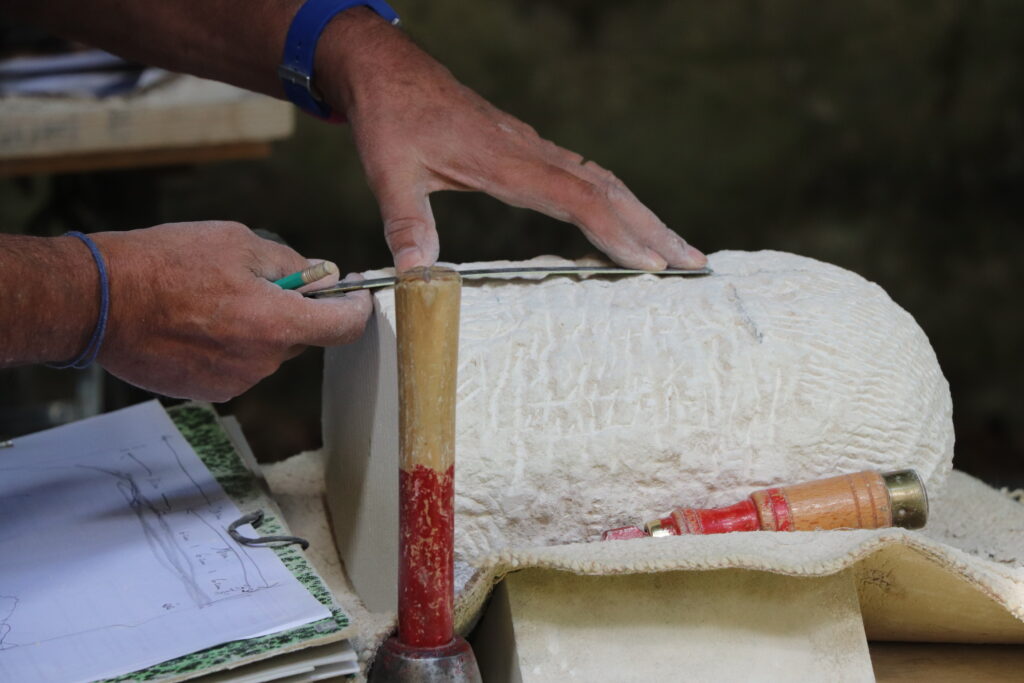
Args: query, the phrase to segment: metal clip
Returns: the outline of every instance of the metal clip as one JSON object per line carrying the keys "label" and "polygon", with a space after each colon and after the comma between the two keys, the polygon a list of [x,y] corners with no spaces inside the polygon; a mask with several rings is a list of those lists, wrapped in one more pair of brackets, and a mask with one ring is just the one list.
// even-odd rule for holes
{"label": "metal clip", "polygon": [[[227,530],[232,539],[240,544],[252,547],[281,547],[293,544],[299,544],[304,551],[310,546],[309,541],[301,537],[286,535],[262,536],[254,538],[248,538],[241,535],[237,530],[242,525],[251,524],[256,528],[263,520],[264,514],[262,510],[257,511],[244,515],[231,524]],[[267,545],[275,542],[276,545]]]}

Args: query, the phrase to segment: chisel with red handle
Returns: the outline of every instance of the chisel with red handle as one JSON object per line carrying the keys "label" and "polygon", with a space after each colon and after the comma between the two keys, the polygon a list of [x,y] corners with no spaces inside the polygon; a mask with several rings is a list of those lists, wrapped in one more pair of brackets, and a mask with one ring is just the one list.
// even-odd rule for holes
{"label": "chisel with red handle", "polygon": [[735,531],[803,531],[833,529],[870,529],[896,526],[911,529],[924,527],[928,514],[928,500],[924,484],[916,472],[910,469],[884,473],[871,470],[787,486],[775,487],[756,491],[745,500],[727,507],[705,509],[678,507],[665,516],[648,522],[642,527],[623,527],[604,531],[601,540],[616,540],[654,536],[725,533]]}

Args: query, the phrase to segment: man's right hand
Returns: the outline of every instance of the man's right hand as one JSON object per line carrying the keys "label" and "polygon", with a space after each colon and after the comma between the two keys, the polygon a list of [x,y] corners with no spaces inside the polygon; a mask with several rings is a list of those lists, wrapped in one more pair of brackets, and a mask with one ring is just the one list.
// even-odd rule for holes
{"label": "man's right hand", "polygon": [[[274,280],[307,267],[311,263],[292,249],[261,238],[240,223],[211,221],[161,225],[148,229],[90,234],[104,256],[109,274],[111,303],[106,337],[99,355],[99,363],[113,374],[130,383],[167,396],[223,401],[239,395],[309,345],[328,346],[351,342],[360,335],[373,305],[366,291],[339,298],[314,300],[272,284]],[[81,268],[94,268],[83,245]],[[96,294],[81,292],[82,298]]]}

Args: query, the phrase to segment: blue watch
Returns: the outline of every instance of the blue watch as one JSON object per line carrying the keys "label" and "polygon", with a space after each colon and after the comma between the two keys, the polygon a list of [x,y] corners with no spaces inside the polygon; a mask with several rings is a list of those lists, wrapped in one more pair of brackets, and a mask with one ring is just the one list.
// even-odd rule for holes
{"label": "blue watch", "polygon": [[293,19],[287,34],[283,56],[277,72],[282,81],[287,98],[302,110],[324,119],[330,118],[332,112],[316,91],[313,84],[313,68],[316,47],[321,34],[327,25],[338,13],[356,6],[367,6],[391,24],[396,25],[400,21],[397,13],[383,0],[307,0],[300,8]]}

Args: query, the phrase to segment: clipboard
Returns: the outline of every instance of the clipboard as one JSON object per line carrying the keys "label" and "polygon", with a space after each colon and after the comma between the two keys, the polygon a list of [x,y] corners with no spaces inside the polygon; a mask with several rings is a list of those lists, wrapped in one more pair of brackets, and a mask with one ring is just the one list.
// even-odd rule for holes
{"label": "clipboard", "polygon": [[[296,545],[273,548],[285,566],[316,599],[331,611],[330,617],[296,628],[250,639],[230,642],[163,662],[147,668],[113,678],[103,679],[104,683],[141,683],[145,682],[176,683],[214,674],[237,673],[237,679],[274,680],[275,676],[254,672],[251,677],[239,668],[263,662],[262,669],[275,658],[288,655],[282,662],[293,669],[308,670],[327,650],[338,657],[355,662],[355,654],[344,641],[357,633],[350,617],[334,600],[328,588]],[[263,519],[258,530],[261,535],[290,535],[281,512],[254,468],[256,462],[249,457],[248,465],[212,406],[205,403],[191,402],[165,409],[173,422],[217,481],[243,514],[263,510]],[[309,649],[309,663],[304,665],[302,653]],[[217,680],[232,680],[231,675],[219,675]]]}

